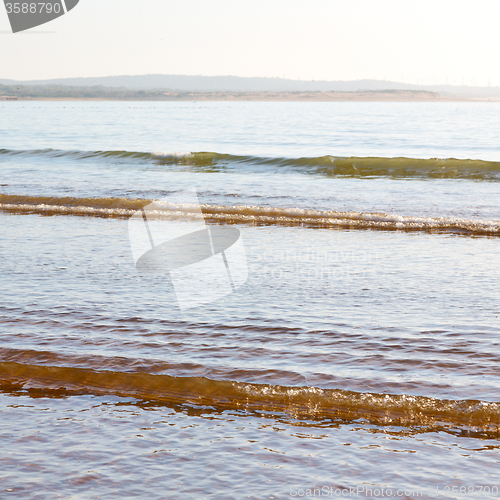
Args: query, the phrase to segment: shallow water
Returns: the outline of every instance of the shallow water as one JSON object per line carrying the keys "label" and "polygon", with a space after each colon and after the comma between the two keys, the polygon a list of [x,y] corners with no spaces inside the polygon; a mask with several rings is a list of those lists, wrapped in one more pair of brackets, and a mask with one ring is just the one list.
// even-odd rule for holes
{"label": "shallow water", "polygon": [[[200,103],[18,103],[0,103],[0,228],[0,271],[2,278],[0,362],[2,442],[0,484],[6,498],[276,498],[316,496],[467,498],[498,498],[500,415],[500,290],[498,179],[500,174],[497,105],[462,103]],[[194,187],[209,227],[233,226],[241,233],[248,273],[246,283],[223,298],[189,310],[180,309],[170,274],[145,274],[135,267],[129,240],[129,217],[151,202]],[[213,151],[216,155],[195,156],[188,152]],[[423,161],[454,156],[460,161]],[[214,290],[200,288],[210,298]]]}
{"label": "shallow water", "polygon": [[307,490],[319,489],[324,498],[340,497],[344,491],[354,498],[382,497],[381,490],[400,498],[498,498],[497,490],[491,486],[498,483],[498,440],[451,435],[443,432],[420,433],[403,427],[381,427],[358,423],[301,420],[284,416],[253,415],[241,410],[220,410],[211,407],[161,403],[124,397],[66,394],[32,390],[2,396],[1,419],[10,421],[10,433],[3,437],[2,484],[12,491],[4,498],[169,498],[264,498],[268,499],[306,497]]}

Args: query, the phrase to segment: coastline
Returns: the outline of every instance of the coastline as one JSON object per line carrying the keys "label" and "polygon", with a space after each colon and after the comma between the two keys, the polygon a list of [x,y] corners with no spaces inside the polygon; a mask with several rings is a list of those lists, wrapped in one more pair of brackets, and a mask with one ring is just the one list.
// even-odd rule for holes
{"label": "coastline", "polygon": [[328,92],[164,92],[151,96],[136,95],[128,97],[97,96],[93,97],[75,97],[71,96],[49,97],[7,96],[0,96],[0,101],[175,101],[267,101],[328,102],[332,101],[343,102],[500,102],[500,97],[467,97],[447,96],[432,92],[424,91],[410,91],[389,90],[385,91]]}

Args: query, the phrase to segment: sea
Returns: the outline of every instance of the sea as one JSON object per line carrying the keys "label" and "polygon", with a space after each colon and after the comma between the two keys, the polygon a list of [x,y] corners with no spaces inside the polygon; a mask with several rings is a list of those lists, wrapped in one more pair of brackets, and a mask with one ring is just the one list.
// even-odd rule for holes
{"label": "sea", "polygon": [[[444,498],[500,498],[500,102],[200,102],[10,101],[0,103],[0,499],[143,499]],[[143,257],[175,243],[182,264],[145,267]],[[190,258],[194,235],[211,237],[208,254]],[[214,239],[217,234],[231,235],[219,245]]]}

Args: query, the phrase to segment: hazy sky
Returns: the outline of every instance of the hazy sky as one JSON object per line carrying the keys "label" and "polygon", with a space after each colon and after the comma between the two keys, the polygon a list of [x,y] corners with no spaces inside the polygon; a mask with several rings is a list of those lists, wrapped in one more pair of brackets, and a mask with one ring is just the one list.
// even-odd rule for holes
{"label": "hazy sky", "polygon": [[0,78],[25,79],[153,73],[284,77],[307,80],[345,80],[371,78],[427,84],[440,83],[500,86],[500,39],[499,32],[500,0],[440,0],[412,2],[401,0],[255,0],[248,2],[233,0],[82,0],[66,16],[24,33],[12,34],[4,6],[0,2]]}

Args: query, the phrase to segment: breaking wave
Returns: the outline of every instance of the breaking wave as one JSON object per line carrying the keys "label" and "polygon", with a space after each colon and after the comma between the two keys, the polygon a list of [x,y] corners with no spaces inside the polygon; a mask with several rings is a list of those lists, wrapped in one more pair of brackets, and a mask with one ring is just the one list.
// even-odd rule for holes
{"label": "breaking wave", "polygon": [[342,157],[330,155],[315,157],[286,158],[223,154],[214,152],[153,152],[109,151],[69,151],[52,149],[20,150],[0,149],[0,156],[40,156],[48,158],[58,158],[67,157],[74,160],[95,159],[108,159],[139,160],[159,165],[178,165],[213,168],[224,168],[230,166],[243,168],[244,166],[267,167],[279,170],[290,169],[299,169],[308,173],[330,176],[365,177],[422,178],[442,178],[496,181],[500,180],[500,162],[471,159],[440,158],[422,159],[399,157],[390,158],[378,157]]}
{"label": "breaking wave", "polygon": [[396,425],[410,427],[418,427],[423,430],[443,430],[451,432],[470,431],[500,436],[500,403],[475,400],[451,400],[401,394],[383,394],[303,386],[289,386],[238,382],[229,380],[215,380],[204,377],[179,377],[161,373],[150,372],[126,362],[123,358],[109,359],[99,368],[97,358],[85,359],[81,355],[75,360],[47,352],[9,349],[3,349],[2,361],[0,365],[0,389],[10,391],[14,390],[45,389],[74,393],[85,392],[96,394],[105,393],[173,403],[212,407],[224,411],[229,410],[262,413],[272,416],[287,414],[294,418],[339,422],[353,421],[382,425]]}
{"label": "breaking wave", "polygon": [[[348,229],[364,229],[394,231],[419,231],[473,235],[500,236],[500,221],[481,220],[441,217],[418,217],[379,213],[355,212],[323,211],[295,208],[263,207],[246,205],[224,206],[202,204],[201,209],[206,221],[212,223],[297,226]],[[138,211],[146,207],[154,200],[119,198],[96,198],[50,197],[7,195],[0,194],[0,209],[7,212],[49,215],[68,215],[116,218],[128,218]],[[165,205],[165,209],[149,211],[151,216],[172,217],[199,217],[196,206],[191,210],[184,205]]]}

